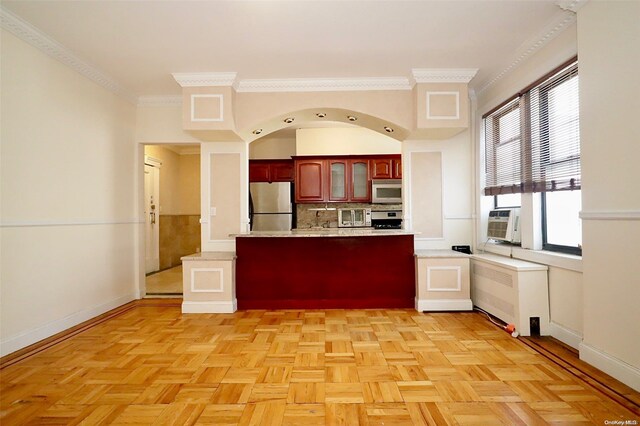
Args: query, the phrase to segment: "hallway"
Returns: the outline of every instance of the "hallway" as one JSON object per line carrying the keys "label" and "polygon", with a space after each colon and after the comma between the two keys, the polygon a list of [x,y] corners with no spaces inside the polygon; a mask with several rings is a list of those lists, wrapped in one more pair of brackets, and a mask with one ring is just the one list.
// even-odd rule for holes
{"label": "hallway", "polygon": [[146,297],[153,296],[153,297],[170,295],[171,296],[182,295],[183,291],[182,282],[182,265],[181,265],[168,269],[146,276]]}

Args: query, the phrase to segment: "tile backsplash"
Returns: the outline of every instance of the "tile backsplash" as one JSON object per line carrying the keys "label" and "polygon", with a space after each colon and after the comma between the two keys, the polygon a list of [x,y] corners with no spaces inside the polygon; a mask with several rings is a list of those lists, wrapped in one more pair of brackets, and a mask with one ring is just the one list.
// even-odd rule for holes
{"label": "tile backsplash", "polygon": [[[402,204],[380,204],[358,203],[330,203],[306,204],[296,204],[297,222],[297,229],[306,229],[315,227],[334,228],[338,228],[338,214],[337,209],[342,208],[370,208],[373,210],[402,210]],[[326,207],[336,210],[311,210],[314,209],[323,209]]]}

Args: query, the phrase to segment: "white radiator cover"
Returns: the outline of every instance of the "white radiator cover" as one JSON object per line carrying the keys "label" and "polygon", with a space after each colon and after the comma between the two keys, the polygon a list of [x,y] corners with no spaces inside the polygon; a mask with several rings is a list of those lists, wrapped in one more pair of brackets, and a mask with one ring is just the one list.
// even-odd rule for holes
{"label": "white radiator cover", "polygon": [[530,336],[530,317],[538,317],[540,321],[540,335],[550,335],[549,316],[549,300],[547,266],[496,255],[482,254],[471,256],[471,297],[474,305],[486,311],[505,322],[514,324],[520,335]]}

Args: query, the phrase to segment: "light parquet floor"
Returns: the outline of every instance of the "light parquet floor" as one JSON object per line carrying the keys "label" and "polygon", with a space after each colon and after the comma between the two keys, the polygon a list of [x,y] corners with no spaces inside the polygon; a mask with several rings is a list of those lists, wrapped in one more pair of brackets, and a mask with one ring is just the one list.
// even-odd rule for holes
{"label": "light parquet floor", "polygon": [[474,313],[448,313],[424,314],[411,310],[336,310],[240,311],[233,314],[182,314],[179,307],[145,307],[140,305],[26,359],[4,368],[0,373],[0,424],[5,425],[32,424],[92,424],[331,425],[469,425],[605,424],[606,420],[638,420],[636,415]]}

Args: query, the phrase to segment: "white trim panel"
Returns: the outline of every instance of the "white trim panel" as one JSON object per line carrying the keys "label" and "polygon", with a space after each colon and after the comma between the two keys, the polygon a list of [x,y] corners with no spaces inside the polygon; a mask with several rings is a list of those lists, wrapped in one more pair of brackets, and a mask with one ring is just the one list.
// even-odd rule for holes
{"label": "white trim panel", "polygon": [[435,299],[433,300],[416,300],[416,310],[421,312],[426,311],[473,311],[473,305],[471,299]]}
{"label": "white trim panel", "polygon": [[593,211],[589,212],[581,211],[579,217],[583,220],[640,220],[640,211],[628,210],[630,211]]}
{"label": "white trim panel", "polygon": [[[190,291],[193,293],[224,293],[224,274],[222,268],[191,268]],[[220,287],[217,289],[195,289],[195,272],[218,272],[220,281]]]}
{"label": "white trim panel", "polygon": [[[223,95],[219,94],[191,94],[190,100],[191,106],[191,122],[220,122],[224,121],[223,114],[224,103],[223,100]],[[219,102],[219,106],[220,114],[217,118],[195,118],[195,98],[218,98]]]}
{"label": "white trim panel", "polygon": [[599,349],[584,343],[580,343],[579,348],[580,359],[592,365],[613,377],[637,391],[640,391],[640,369],[629,364],[612,356],[607,354]]}
{"label": "white trim panel", "polygon": [[554,322],[550,322],[549,327],[550,335],[558,340],[578,350],[581,343],[582,343],[583,337],[582,335],[575,331],[562,326]]}
{"label": "white trim panel", "polygon": [[182,313],[234,313],[237,309],[237,298],[232,301],[226,302],[212,302],[208,301],[204,302],[192,301],[184,301],[182,304]]}
{"label": "white trim panel", "polygon": [[[450,292],[460,292],[462,284],[461,281],[461,266],[427,266],[426,274],[427,284],[427,291]],[[432,287],[431,280],[431,270],[455,270],[457,273],[457,288],[440,288]]]}
{"label": "white trim panel", "polygon": [[89,308],[66,317],[49,323],[39,327],[8,338],[4,340],[0,341],[0,356],[4,356],[26,347],[77,325],[83,322],[96,317],[125,304],[131,301],[139,298],[137,294],[133,292],[102,304]]}
{"label": "white trim panel", "polygon": [[[426,119],[445,120],[456,120],[460,118],[460,107],[459,92],[455,91],[426,91]],[[456,104],[456,114],[451,116],[441,116],[431,115],[430,106],[430,99],[432,95],[440,96],[445,95],[449,96],[454,95]]]}

